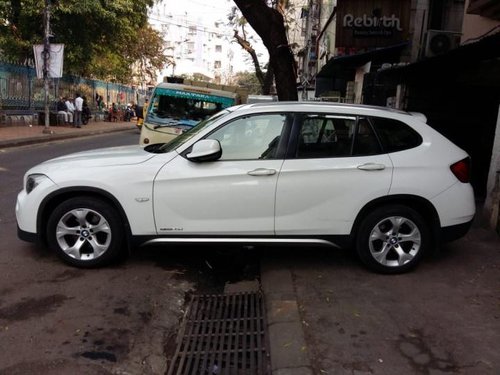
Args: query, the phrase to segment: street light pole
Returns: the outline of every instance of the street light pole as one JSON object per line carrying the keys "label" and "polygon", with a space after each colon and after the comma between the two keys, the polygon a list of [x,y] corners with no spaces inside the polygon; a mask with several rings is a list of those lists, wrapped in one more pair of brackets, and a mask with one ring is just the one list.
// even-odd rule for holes
{"label": "street light pole", "polygon": [[44,97],[45,111],[45,125],[43,133],[52,133],[50,129],[50,119],[49,96],[49,75],[50,53],[50,4],[51,6],[50,0],[45,0],[44,21],[44,37],[43,60],[43,71],[44,89],[45,93]]}

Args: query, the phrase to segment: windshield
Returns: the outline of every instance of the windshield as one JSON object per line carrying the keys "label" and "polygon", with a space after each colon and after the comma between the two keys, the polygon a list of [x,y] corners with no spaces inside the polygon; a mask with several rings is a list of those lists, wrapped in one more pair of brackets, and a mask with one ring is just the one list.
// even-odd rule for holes
{"label": "windshield", "polygon": [[156,128],[162,126],[182,125],[193,126],[199,122],[210,117],[225,107],[222,103],[218,103],[210,100],[211,99],[207,94],[205,98],[190,98],[166,95],[159,91],[152,97],[152,102],[148,110],[146,117],[146,121],[151,124]]}
{"label": "windshield", "polygon": [[169,152],[174,150],[189,140],[200,132],[204,129],[212,124],[216,121],[232,112],[226,109],[205,120],[202,121],[192,128],[176,137],[169,142],[164,144],[154,144],[149,146],[145,148],[146,151],[156,153],[164,153]]}

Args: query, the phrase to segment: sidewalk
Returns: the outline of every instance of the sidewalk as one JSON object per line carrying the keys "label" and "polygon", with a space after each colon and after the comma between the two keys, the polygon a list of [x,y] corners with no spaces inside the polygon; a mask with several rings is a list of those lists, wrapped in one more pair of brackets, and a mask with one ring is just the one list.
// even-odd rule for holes
{"label": "sidewalk", "polygon": [[27,125],[8,126],[0,125],[0,148],[12,147],[57,140],[82,136],[86,136],[111,132],[131,130],[136,129],[135,122],[115,122],[95,121],[91,120],[87,125],[83,125],[79,128],[65,125],[51,126],[48,129],[50,133],[44,132],[45,126],[35,125],[31,126]]}

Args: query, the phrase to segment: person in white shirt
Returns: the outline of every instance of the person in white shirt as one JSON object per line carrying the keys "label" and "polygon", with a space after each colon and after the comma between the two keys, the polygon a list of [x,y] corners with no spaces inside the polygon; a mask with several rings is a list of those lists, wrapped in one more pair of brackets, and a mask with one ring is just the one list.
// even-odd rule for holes
{"label": "person in white shirt", "polygon": [[68,119],[69,123],[73,124],[74,120],[73,121],[75,108],[71,98],[67,98],[66,102],[65,100],[66,109],[67,107]]}
{"label": "person in white shirt", "polygon": [[67,124],[71,122],[72,122],[72,115],[70,115],[67,109],[67,107],[65,103],[65,99],[64,97],[60,97],[56,104],[56,106],[58,117],[61,116],[64,118],[64,123]]}
{"label": "person in white shirt", "polygon": [[76,96],[74,103],[75,108],[74,115],[74,126],[80,129],[82,122],[83,100],[83,99],[78,92]]}

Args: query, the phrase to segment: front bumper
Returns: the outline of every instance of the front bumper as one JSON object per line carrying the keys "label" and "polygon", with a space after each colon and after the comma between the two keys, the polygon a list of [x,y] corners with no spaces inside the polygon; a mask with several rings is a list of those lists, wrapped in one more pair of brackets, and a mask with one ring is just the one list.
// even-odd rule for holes
{"label": "front bumper", "polygon": [[27,242],[38,243],[40,242],[40,239],[37,233],[33,233],[22,230],[18,225],[17,227],[17,232],[18,238],[22,240]]}

